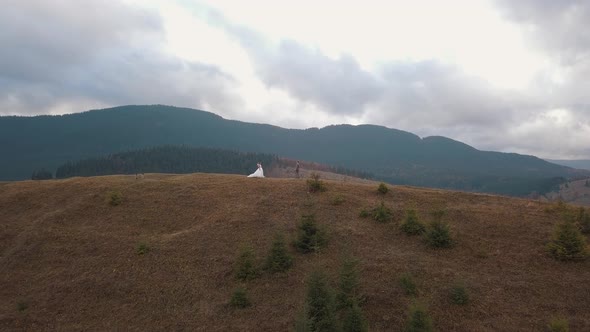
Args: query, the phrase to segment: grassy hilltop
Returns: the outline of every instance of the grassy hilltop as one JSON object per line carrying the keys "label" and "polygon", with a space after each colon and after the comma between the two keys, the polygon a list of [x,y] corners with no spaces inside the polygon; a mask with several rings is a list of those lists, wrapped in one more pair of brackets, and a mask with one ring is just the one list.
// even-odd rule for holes
{"label": "grassy hilltop", "polygon": [[[314,270],[323,272],[336,293],[342,261],[348,255],[358,259],[360,306],[371,331],[402,331],[407,324],[409,307],[416,301],[425,307],[436,331],[544,331],[552,320],[562,317],[568,320],[571,331],[590,330],[590,261],[564,262],[553,259],[546,250],[555,226],[561,221],[561,213],[548,203],[481,194],[392,186],[385,195],[378,193],[376,184],[325,181],[326,192],[309,193],[305,179],[254,179],[236,175],[201,174],[179,175],[146,174],[141,180],[131,176],[112,176],[46,181],[29,181],[0,184],[0,330],[187,330],[210,331],[291,331],[305,304],[309,277]],[[262,266],[277,234],[283,235],[294,264],[287,272],[274,274],[263,271],[254,280],[242,281],[235,279],[236,260],[244,246],[253,248],[256,266]],[[454,246],[442,249],[429,248],[419,236],[408,236],[399,229],[408,209],[415,209],[418,220],[427,225],[433,219],[432,211],[446,211],[441,220],[450,225]],[[303,215],[312,215],[326,234],[329,242],[316,253],[300,254],[293,245]],[[392,212],[392,221],[382,223],[358,215],[379,206],[381,202]],[[228,305],[235,289],[243,286],[252,305],[242,310]],[[457,306],[448,295],[456,284],[461,284],[470,296],[467,304]],[[416,285],[415,295],[399,282],[404,275]]]}

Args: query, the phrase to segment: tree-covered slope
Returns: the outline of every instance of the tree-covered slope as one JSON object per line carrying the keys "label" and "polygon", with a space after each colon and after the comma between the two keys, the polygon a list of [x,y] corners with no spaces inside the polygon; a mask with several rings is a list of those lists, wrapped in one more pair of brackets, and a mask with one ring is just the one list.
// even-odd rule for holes
{"label": "tree-covered slope", "polygon": [[84,159],[76,162],[68,162],[58,167],[55,174],[55,178],[65,178],[77,176],[90,176],[124,174],[151,173],[168,173],[181,174],[201,172],[207,173],[244,174],[252,173],[257,162],[270,167],[278,161],[277,157],[269,154],[255,153],[244,153],[228,150],[189,147],[183,146],[162,146],[152,148],[135,150],[113,154],[104,157]]}
{"label": "tree-covered slope", "polygon": [[0,180],[29,179],[33,171],[44,168],[53,170],[65,162],[95,157],[128,150],[165,145],[183,145],[275,154],[289,158],[306,160],[367,171],[386,181],[406,184],[522,195],[530,192],[547,190],[562,178],[576,174],[569,168],[552,164],[532,156],[480,151],[462,143],[443,137],[428,137],[423,139],[411,133],[374,125],[340,125],[302,130],[286,129],[270,125],[249,123],[224,119],[212,113],[190,109],[155,105],[151,106],[126,106],[61,116],[15,117],[0,117]]}

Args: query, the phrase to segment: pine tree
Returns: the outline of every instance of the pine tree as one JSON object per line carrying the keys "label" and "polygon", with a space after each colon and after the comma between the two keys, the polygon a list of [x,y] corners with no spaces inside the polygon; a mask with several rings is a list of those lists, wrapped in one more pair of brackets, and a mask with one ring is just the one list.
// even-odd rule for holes
{"label": "pine tree", "polygon": [[306,215],[302,216],[300,225],[298,227],[298,237],[295,242],[295,246],[299,252],[308,253],[318,251],[322,247],[326,245],[327,239],[324,231],[319,228],[316,223],[314,215]]}
{"label": "pine tree", "polygon": [[282,235],[277,235],[273,243],[265,264],[265,269],[273,273],[278,272],[283,272],[287,270],[292,266],[293,260],[291,256],[288,252],[284,241]]}
{"label": "pine tree", "polygon": [[363,315],[361,310],[357,304],[353,303],[352,307],[348,308],[345,312],[343,322],[343,332],[363,332],[368,331],[367,323]]}
{"label": "pine tree", "polygon": [[382,182],[383,183],[380,183],[377,189],[378,192],[383,195],[387,194],[389,191],[389,189],[386,184]]}
{"label": "pine tree", "polygon": [[429,332],[433,330],[432,321],[425,308],[418,304],[414,304],[410,309],[409,319],[408,320],[405,331],[408,332]]}
{"label": "pine tree", "polygon": [[549,252],[557,259],[567,261],[584,260],[588,255],[588,251],[585,238],[581,233],[573,222],[569,221],[564,221],[556,226],[556,229],[554,233],[552,242],[548,246]]}
{"label": "pine tree", "polygon": [[350,308],[358,302],[359,293],[358,262],[350,258],[346,258],[343,263],[340,271],[339,290],[336,299],[337,307],[341,309],[344,308]]}
{"label": "pine tree", "polygon": [[372,210],[372,219],[378,222],[385,223],[389,221],[393,218],[393,214],[391,210],[385,206],[384,202],[382,201],[379,206],[378,206]]}
{"label": "pine tree", "polygon": [[580,229],[582,233],[586,234],[590,233],[590,213],[587,212],[585,208],[580,208],[580,211],[578,217],[578,221],[580,225]]}
{"label": "pine tree", "polygon": [[236,270],[235,274],[237,279],[244,281],[253,279],[258,276],[258,270],[255,265],[255,255],[253,249],[250,247],[244,247],[241,252],[236,263]]}
{"label": "pine tree", "polygon": [[426,230],[425,226],[419,221],[415,210],[407,210],[407,214],[405,219],[401,226],[402,231],[409,235],[418,235],[423,234]]}
{"label": "pine tree", "polygon": [[436,248],[444,248],[451,247],[454,243],[451,237],[450,231],[450,227],[446,224],[439,220],[431,221],[430,228],[426,232],[426,241],[429,246]]}
{"label": "pine tree", "polygon": [[230,305],[235,308],[244,308],[248,307],[252,304],[251,303],[244,288],[237,288],[232,295],[230,302]]}
{"label": "pine tree", "polygon": [[335,316],[335,311],[332,294],[325,276],[323,273],[316,271],[311,274],[308,282],[307,301],[307,317],[309,321],[309,326],[311,331],[324,332],[338,331]]}

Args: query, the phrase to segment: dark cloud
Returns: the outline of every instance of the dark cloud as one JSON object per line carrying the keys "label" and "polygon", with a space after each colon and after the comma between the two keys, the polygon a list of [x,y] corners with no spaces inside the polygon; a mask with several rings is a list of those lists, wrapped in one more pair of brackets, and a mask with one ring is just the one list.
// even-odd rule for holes
{"label": "dark cloud", "polygon": [[160,50],[165,39],[161,19],[156,13],[125,5],[116,1],[107,2],[98,0],[78,1],[57,0],[53,1],[9,0],[0,13],[0,44],[2,48],[0,59],[0,114],[37,114],[55,111],[77,112],[97,106],[106,106],[137,103],[160,103],[207,108],[213,111],[222,112],[232,110],[238,101],[237,97],[228,92],[234,83],[233,79],[219,69],[208,65],[185,61]]}
{"label": "dark cloud", "polygon": [[14,0],[3,6],[0,16],[0,41],[3,46],[3,54],[0,61],[0,69],[3,75],[16,80],[53,81],[68,68],[85,64],[101,56],[103,52],[122,47],[127,47],[128,43],[137,41],[134,37],[142,35],[151,43],[161,39],[161,23],[158,16],[152,13],[133,9],[116,3],[93,0],[80,2],[59,0],[49,1]]}

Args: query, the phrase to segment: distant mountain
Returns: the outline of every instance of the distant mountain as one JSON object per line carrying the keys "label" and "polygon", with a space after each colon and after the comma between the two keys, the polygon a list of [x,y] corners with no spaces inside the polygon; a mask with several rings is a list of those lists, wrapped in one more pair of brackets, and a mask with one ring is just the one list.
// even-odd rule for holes
{"label": "distant mountain", "polygon": [[556,164],[578,169],[590,170],[590,160],[560,160],[544,159],[550,162]]}
{"label": "distant mountain", "polygon": [[118,152],[163,145],[182,145],[274,154],[293,159],[300,159],[369,172],[381,180],[393,183],[517,195],[525,195],[533,191],[548,192],[566,178],[586,175],[590,173],[553,164],[535,157],[516,154],[481,151],[462,143],[443,137],[427,137],[423,139],[409,132],[372,125],[339,125],[301,130],[280,128],[276,126],[228,120],[212,113],[191,109],[154,105],[150,106],[125,106],[61,116],[0,117],[0,180],[27,179],[37,169],[55,169],[64,162],[96,157]]}

